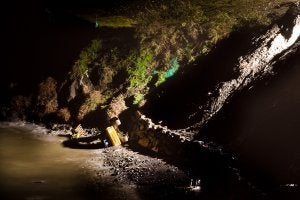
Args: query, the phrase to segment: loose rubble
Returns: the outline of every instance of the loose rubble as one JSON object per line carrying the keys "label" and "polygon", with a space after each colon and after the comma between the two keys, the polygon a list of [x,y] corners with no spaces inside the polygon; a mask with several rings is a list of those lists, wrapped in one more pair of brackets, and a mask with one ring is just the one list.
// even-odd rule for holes
{"label": "loose rubble", "polygon": [[[93,169],[98,176],[103,176],[105,177],[110,176],[113,180],[113,182],[124,184],[132,184],[145,185],[154,184],[169,185],[186,186],[190,180],[187,174],[182,171],[176,167],[169,164],[162,160],[157,158],[139,154],[139,153],[131,150],[126,147],[109,147],[109,148],[97,150],[93,159],[87,163],[96,168]],[[98,167],[100,163],[101,167]]]}
{"label": "loose rubble", "polygon": [[[88,159],[86,163],[87,167],[90,171],[88,176],[92,176],[97,185],[97,182],[104,178],[115,183],[130,185],[171,185],[175,187],[183,187],[181,188],[189,187],[190,179],[189,174],[183,171],[177,167],[166,162],[163,159],[152,156],[157,155],[154,151],[153,155],[142,154],[129,148],[129,144],[125,144],[118,146],[111,146],[107,148],[102,147],[93,150],[93,154],[90,159]],[[67,137],[71,137],[73,128],[70,125],[52,124],[50,134]],[[143,123],[146,128],[145,120],[152,126],[157,133],[157,135],[163,134],[164,135],[171,135],[168,129],[159,125],[156,125],[143,115],[137,124],[138,128]],[[169,137],[173,140],[166,140],[170,142],[179,139],[179,141],[184,142],[184,138],[179,135],[175,137]],[[137,136],[134,137],[131,129],[130,143],[134,145]],[[84,129],[84,131],[90,134],[95,134],[96,129]],[[142,133],[143,129],[137,133]],[[147,132],[143,132],[143,134],[147,134]]]}
{"label": "loose rubble", "polygon": [[[200,110],[204,110],[201,120],[184,130],[189,131],[195,129],[201,129],[214,115],[220,111],[224,104],[229,101],[231,97],[241,90],[252,85],[257,80],[273,73],[273,67],[277,60],[280,60],[284,56],[288,55],[289,53],[293,53],[293,48],[297,47],[299,46],[300,28],[300,7],[298,3],[293,6],[292,5],[284,17],[282,17],[281,22],[278,22],[263,35],[254,39],[252,44],[255,48],[255,50],[238,58],[238,62],[235,67],[238,75],[230,80],[220,82],[216,85],[214,87],[213,91],[209,91],[209,98],[204,105],[199,106],[200,109],[189,116],[190,119],[194,118],[198,113],[202,113]],[[275,59],[279,57],[280,59]]]}
{"label": "loose rubble", "polygon": [[129,132],[129,135],[131,143],[137,144],[143,147],[161,155],[170,156],[175,156],[180,154],[182,150],[192,139],[192,133],[185,131],[178,131],[170,130],[168,127],[153,123],[152,120],[139,112],[137,112],[135,117],[135,122]]}

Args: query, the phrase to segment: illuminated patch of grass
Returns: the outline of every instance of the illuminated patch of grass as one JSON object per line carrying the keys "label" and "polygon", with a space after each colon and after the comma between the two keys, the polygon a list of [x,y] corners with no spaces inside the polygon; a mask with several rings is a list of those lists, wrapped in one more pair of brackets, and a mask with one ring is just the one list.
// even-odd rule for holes
{"label": "illuminated patch of grass", "polygon": [[130,27],[134,27],[136,25],[136,21],[130,18],[123,16],[110,16],[106,17],[100,17],[96,19],[96,23],[97,23],[99,27],[105,27],[120,28],[125,27],[129,28]]}
{"label": "illuminated patch of grass", "polygon": [[130,80],[130,87],[135,88],[142,88],[146,86],[150,79],[149,73],[150,69],[150,66],[153,59],[153,54],[152,54],[148,52],[144,52],[136,58],[135,65],[134,67],[128,69],[128,72]]}
{"label": "illuminated patch of grass", "polygon": [[130,17],[121,15],[114,15],[104,16],[100,16],[96,13],[89,13],[87,14],[78,14],[77,16],[88,21],[92,23],[94,23],[96,28],[104,27],[119,28],[128,28],[135,27],[135,26],[137,23],[138,22],[134,19]]}
{"label": "illuminated patch of grass", "polygon": [[97,39],[93,40],[92,40],[90,45],[86,48],[81,51],[78,59],[73,66],[72,72],[70,77],[72,80],[79,79],[88,71],[89,65],[90,65],[97,59],[102,46],[101,41]]}

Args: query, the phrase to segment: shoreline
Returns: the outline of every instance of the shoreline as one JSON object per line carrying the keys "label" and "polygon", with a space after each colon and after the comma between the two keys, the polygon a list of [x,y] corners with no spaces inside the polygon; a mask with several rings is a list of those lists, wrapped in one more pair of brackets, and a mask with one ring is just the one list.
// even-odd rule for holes
{"label": "shoreline", "polygon": [[[82,171],[84,175],[88,180],[89,186],[96,194],[100,193],[103,189],[102,187],[104,183],[118,188],[119,192],[127,192],[132,193],[136,190],[142,190],[142,193],[155,193],[155,195],[160,195],[154,190],[153,192],[151,188],[167,188],[166,192],[171,194],[176,193],[187,195],[187,192],[192,192],[189,184],[191,179],[187,173],[174,166],[167,163],[164,160],[146,155],[141,154],[129,148],[127,144],[123,146],[102,148],[88,150],[78,149],[80,151],[88,151],[88,157],[83,160],[78,160],[82,165]],[[67,139],[61,136],[66,136],[71,133],[64,131],[54,131],[49,129],[44,126],[22,121],[18,121],[16,122],[0,122],[0,128],[3,129],[16,128],[22,130],[26,130],[30,132],[34,138],[38,135],[38,140],[45,140],[48,142],[59,142],[62,148],[69,148],[63,146],[63,142]],[[72,148],[75,154],[77,150]],[[49,137],[53,138],[48,141]]]}

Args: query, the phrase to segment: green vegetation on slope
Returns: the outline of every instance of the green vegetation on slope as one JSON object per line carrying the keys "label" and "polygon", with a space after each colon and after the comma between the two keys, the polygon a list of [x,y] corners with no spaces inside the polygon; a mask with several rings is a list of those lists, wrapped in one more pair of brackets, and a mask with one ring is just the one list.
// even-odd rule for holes
{"label": "green vegetation on slope", "polygon": [[119,15],[103,16],[96,14],[79,14],[78,16],[92,23],[95,23],[95,27],[98,28],[104,27],[117,28],[129,28],[133,27],[137,24],[136,20],[124,15]]}
{"label": "green vegetation on slope", "polygon": [[[92,81],[95,88],[100,92],[96,97],[102,99],[91,102],[89,97],[81,108],[82,118],[90,111],[109,105],[113,98],[122,94],[122,101],[132,98],[132,104],[137,105],[142,105],[145,97],[148,93],[176,74],[180,67],[185,66],[194,61],[197,57],[207,55],[217,42],[226,38],[233,32],[244,26],[270,25],[271,21],[284,13],[288,8],[286,0],[275,0],[271,2],[266,0],[153,0],[152,1],[142,2],[137,5],[129,6],[113,16],[102,16],[96,13],[90,14],[84,17],[97,25],[101,33],[101,27],[110,27],[112,32],[116,31],[124,31],[124,27],[134,31],[133,36],[138,46],[133,46],[125,54],[123,46],[131,46],[126,37],[113,38],[101,38],[101,40],[93,40],[89,46],[80,53],[79,58],[75,63],[71,75],[71,80],[80,80],[85,73],[91,73],[89,77],[96,74],[97,80]],[[110,41],[118,41],[117,45]]]}
{"label": "green vegetation on slope", "polygon": [[128,68],[129,79],[130,83],[130,87],[136,88],[145,87],[149,81],[149,71],[151,63],[153,59],[153,55],[151,53],[147,52],[142,52],[142,54],[136,58],[135,63],[135,64],[132,68]]}
{"label": "green vegetation on slope", "polygon": [[82,74],[87,73],[89,66],[90,65],[95,61],[99,54],[99,52],[101,48],[101,41],[97,39],[93,40],[92,40],[91,44],[85,49],[80,52],[79,58],[75,63],[72,70],[71,79],[79,79],[84,75]]}

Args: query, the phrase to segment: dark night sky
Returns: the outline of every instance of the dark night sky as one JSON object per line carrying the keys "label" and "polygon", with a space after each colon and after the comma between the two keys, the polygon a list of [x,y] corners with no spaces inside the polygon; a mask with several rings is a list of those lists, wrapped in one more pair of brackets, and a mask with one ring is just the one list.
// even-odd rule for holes
{"label": "dark night sky", "polygon": [[15,83],[19,86],[14,88],[15,93],[26,93],[33,88],[35,88],[40,81],[53,74],[66,74],[78,56],[79,53],[95,35],[93,28],[94,25],[79,21],[68,14],[69,10],[81,10],[95,9],[104,11],[104,13],[109,14],[120,8],[125,8],[137,2],[140,4],[149,0],[98,0],[97,2],[88,0],[80,1],[39,1],[38,0],[20,1],[13,0],[6,3],[1,6],[0,16],[1,24],[1,35],[0,39],[1,45],[1,61],[2,77],[0,80],[1,91],[11,92],[10,83]]}
{"label": "dark night sky", "polygon": [[[15,82],[24,87],[17,89],[23,91],[25,87],[31,88],[51,73],[56,73],[63,67],[67,68],[71,66],[79,52],[94,36],[92,25],[90,25],[86,22],[75,21],[70,15],[66,14],[69,9],[85,9],[89,8],[96,9],[100,9],[108,13],[114,10],[135,1],[121,0],[100,0],[96,2],[86,0],[81,2],[67,1],[48,1],[41,3],[41,1],[11,1],[1,6],[1,35],[0,39],[1,45],[1,61],[2,77],[0,81],[1,90],[7,90],[10,83]],[[36,79],[36,82],[31,80]]]}

